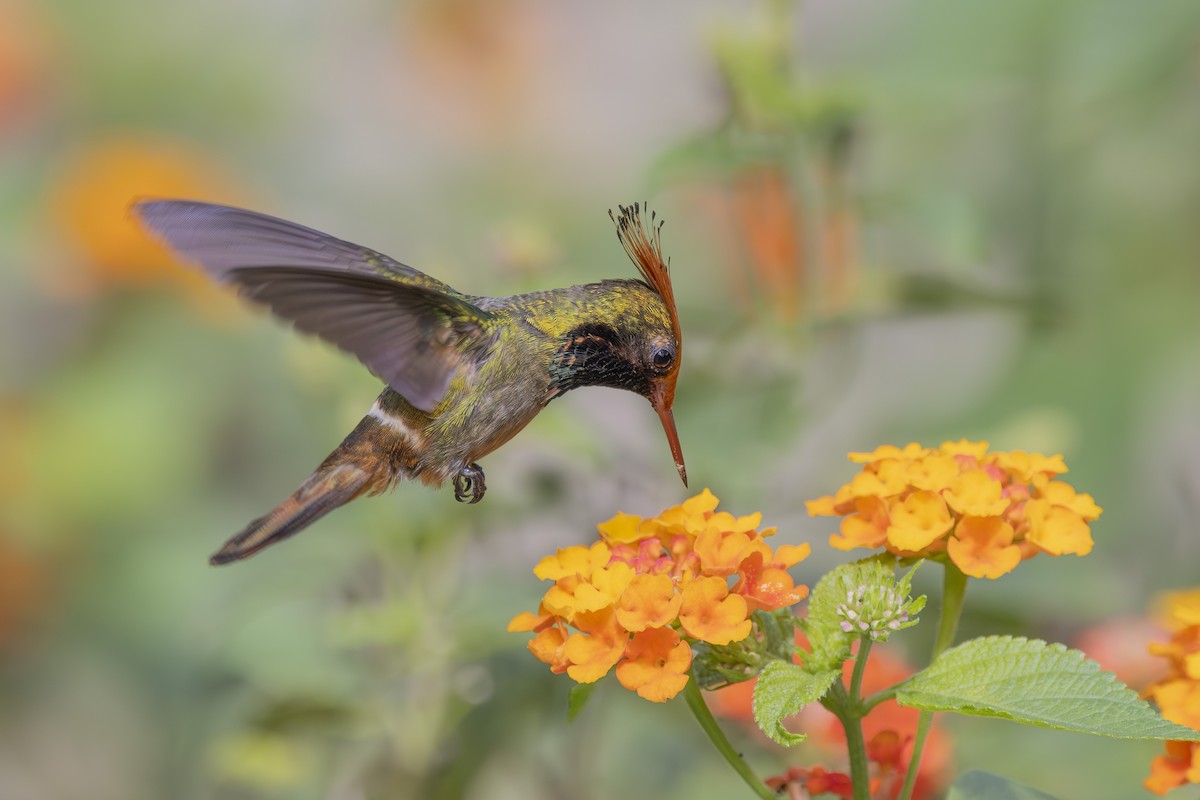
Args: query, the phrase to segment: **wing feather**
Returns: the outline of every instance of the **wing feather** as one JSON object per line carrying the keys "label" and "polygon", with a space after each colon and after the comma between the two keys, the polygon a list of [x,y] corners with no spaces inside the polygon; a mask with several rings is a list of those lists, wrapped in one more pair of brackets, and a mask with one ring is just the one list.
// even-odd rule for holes
{"label": "wing feather", "polygon": [[303,332],[314,334],[350,353],[417,408],[430,412],[443,398],[454,373],[465,360],[483,358],[494,339],[492,325],[493,316],[442,283],[374,251],[283,220],[243,210],[186,201],[150,201],[134,207],[144,223],[184,257],[198,262],[216,279],[236,285],[244,296],[267,307]]}
{"label": "wing feather", "polygon": [[200,264],[216,279],[226,282],[232,269],[278,266],[343,270],[384,276],[453,294],[458,294],[447,285],[372,249],[343,240],[299,224],[249,210],[196,201],[174,200],[148,200],[136,204],[134,210],[147,227],[163,238],[179,254]]}

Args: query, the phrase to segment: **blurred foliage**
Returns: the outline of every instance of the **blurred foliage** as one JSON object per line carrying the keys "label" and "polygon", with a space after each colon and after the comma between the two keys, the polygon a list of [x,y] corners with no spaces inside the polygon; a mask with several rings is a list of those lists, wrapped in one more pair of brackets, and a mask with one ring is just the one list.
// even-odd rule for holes
{"label": "blurred foliage", "polygon": [[[834,2],[553,4],[528,0],[168,3],[0,0],[0,798],[721,798],[740,791],[678,703],[656,708],[604,685],[566,728],[567,684],[533,667],[504,622],[537,600],[536,555],[591,538],[592,525],[619,510],[646,514],[684,498],[651,411],[634,395],[587,389],[558,402],[488,462],[489,498],[476,508],[415,485],[345,508],[286,545],[226,570],[206,567],[207,552],[290,491],[369,407],[378,385],[359,365],[246,309],[147,245],[125,214],[135,195],[187,195],[252,206],[372,246],[471,292],[500,294],[630,274],[603,212],[646,195],[664,216],[688,350],[675,409],[694,486],[711,485],[734,511],[761,510],[786,542],[816,545],[799,578],[810,585],[839,558],[802,505],[848,479],[844,453],[889,441],[989,438],[996,447],[1064,452],[1075,484],[1106,508],[1088,560],[1045,560],[973,593],[963,633],[1016,633],[1065,640],[1118,614],[1141,614],[1156,591],[1195,582],[1200,504],[1200,234],[1200,5],[1180,1]],[[965,722],[953,727],[959,769],[979,767],[1061,796],[1134,797],[1154,748]],[[763,773],[783,771],[749,737],[741,743]],[[920,625],[905,638],[920,655],[932,634]]]}

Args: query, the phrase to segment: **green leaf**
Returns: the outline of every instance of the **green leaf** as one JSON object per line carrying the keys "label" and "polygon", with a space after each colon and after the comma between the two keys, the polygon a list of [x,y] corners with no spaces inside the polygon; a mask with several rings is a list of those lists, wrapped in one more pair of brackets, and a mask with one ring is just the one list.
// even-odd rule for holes
{"label": "green leaf", "polygon": [[568,697],[567,722],[571,722],[580,713],[598,685],[598,681],[590,683],[582,684],[575,684],[570,690]]}
{"label": "green leaf", "polygon": [[794,733],[783,726],[783,720],[799,711],[805,706],[822,698],[835,680],[842,676],[839,669],[812,675],[800,667],[785,661],[772,661],[762,670],[755,688],[753,703],[753,709],[756,721],[765,734],[782,746],[790,746],[803,741],[807,735]]}
{"label": "green leaf", "polygon": [[1030,725],[1126,739],[1200,740],[1200,732],[1166,721],[1132,690],[1083,654],[1059,644],[1008,636],[992,636],[969,641],[944,652],[932,665],[899,686],[896,697],[899,704],[930,711],[950,711],[968,715],[1003,718]]}
{"label": "green leaf", "polygon": [[947,800],[1057,800],[1053,796],[1041,791],[1009,780],[1001,776],[978,770],[971,770],[961,775],[951,788],[947,796]]}

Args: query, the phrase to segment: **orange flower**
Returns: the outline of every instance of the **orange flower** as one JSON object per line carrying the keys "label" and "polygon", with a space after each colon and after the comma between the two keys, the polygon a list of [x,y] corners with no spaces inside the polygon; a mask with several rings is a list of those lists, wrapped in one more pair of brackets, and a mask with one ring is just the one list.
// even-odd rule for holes
{"label": "orange flower", "polygon": [[790,574],[785,569],[771,565],[764,566],[764,559],[761,552],[754,552],[751,556],[745,559],[738,568],[739,580],[732,591],[744,597],[751,611],[758,610],[774,610],[794,605],[808,596],[808,588],[804,586],[796,587]]}
{"label": "orange flower", "polygon": [[750,634],[751,623],[748,618],[750,611],[745,598],[737,594],[730,594],[728,586],[723,578],[714,576],[696,579],[685,586],[679,613],[679,620],[683,628],[690,636],[715,645],[723,645],[743,639]]}
{"label": "orange flower", "polygon": [[996,578],[1013,570],[1021,561],[1021,550],[1013,544],[1013,527],[997,516],[978,517],[970,516],[962,518],[955,530],[955,534],[947,541],[947,553],[955,565],[966,575],[983,578]]}
{"label": "orange flower", "polygon": [[[1163,599],[1164,608],[1162,615],[1172,632],[1170,641],[1165,643],[1152,642],[1148,648],[1151,653],[1168,659],[1168,673],[1163,679],[1147,688],[1146,692],[1157,704],[1165,719],[1200,731],[1200,617],[1200,590],[1167,594]],[[1200,783],[1200,747],[1197,742],[1166,742],[1166,754],[1156,757],[1151,764],[1151,774],[1143,783],[1148,790],[1160,794],[1185,783]]]}
{"label": "orange flower", "polygon": [[1072,554],[1085,555],[1091,551],[1093,544],[1088,525],[1080,515],[1068,508],[1051,504],[1048,499],[1032,499],[1025,503],[1025,516],[1029,523],[1029,529],[1026,539],[1052,555]]}
{"label": "orange flower", "polygon": [[[835,534],[830,537],[830,545],[838,549],[849,550],[858,547],[874,548],[883,546],[887,540],[887,534],[890,524],[887,503],[877,496],[858,497],[854,502],[856,513],[846,516],[841,522],[841,535]],[[809,510],[810,514],[817,513],[810,506]],[[830,511],[825,515],[832,515],[836,512]]]}
{"label": "orange flower", "polygon": [[718,528],[710,528],[697,537],[694,548],[699,557],[701,566],[707,575],[731,575],[737,570],[745,551],[751,540],[750,536],[744,533],[723,531]]}
{"label": "orange flower", "polygon": [[1160,682],[1151,687],[1149,693],[1161,710],[1163,717],[1178,724],[1200,730],[1200,681],[1185,676]]}
{"label": "orange flower", "polygon": [[634,634],[625,650],[625,659],[616,668],[617,677],[622,686],[653,702],[663,702],[673,697],[681,691],[688,680],[687,673],[692,661],[691,649],[672,628],[661,627],[647,629]]}
{"label": "orange flower", "polygon": [[678,592],[671,578],[666,575],[639,574],[634,576],[622,594],[616,611],[617,619],[626,630],[635,633],[651,628],[660,628],[671,623],[678,615],[683,596]]}
{"label": "orange flower", "polygon": [[1144,787],[1155,794],[1164,795],[1171,790],[1187,783],[1200,783],[1200,742],[1170,741],[1165,744],[1167,754],[1156,756],[1151,763],[1151,773],[1143,782]]}
{"label": "orange flower", "polygon": [[[538,577],[555,582],[544,594],[537,614],[518,614],[509,624],[509,630],[537,633],[529,647],[537,658],[580,682],[595,681],[625,657],[624,682],[649,699],[666,700],[684,687],[690,662],[690,644],[681,635],[719,647],[747,638],[753,629],[751,614],[755,609],[778,610],[807,597],[807,586],[797,586],[786,570],[809,556],[809,545],[783,545],[774,550],[763,540],[775,530],[758,530],[761,514],[739,516],[717,511],[718,500],[707,488],[698,495],[649,519],[621,513],[597,526],[601,539],[590,546],[567,547],[541,560],[534,571]],[[731,592],[727,576],[738,574],[738,582]],[[672,641],[669,655],[663,642]]]}
{"label": "orange flower", "polygon": [[563,650],[566,641],[563,629],[559,627],[550,627],[539,632],[528,644],[528,648],[534,656],[544,663],[551,665],[551,671],[558,675],[566,671],[571,666]]}
{"label": "orange flower", "polygon": [[1089,494],[1078,493],[1070,485],[1054,478],[1067,470],[1062,457],[1020,451],[988,453],[987,443],[962,440],[931,449],[912,443],[900,448],[888,444],[868,453],[850,453],[850,461],[862,464],[861,471],[832,495],[808,502],[808,512],[813,515],[843,517],[839,533],[830,536],[830,545],[839,549],[882,547],[897,555],[948,558],[968,576],[995,578],[1012,571],[1022,559],[1041,553],[1086,555],[1093,546],[1089,524],[1102,513]]}
{"label": "orange flower", "polygon": [[568,676],[580,683],[592,683],[605,675],[620,659],[625,651],[629,634],[620,627],[611,608],[601,610],[577,615],[574,624],[582,632],[570,634],[564,646],[563,655],[570,665],[567,669]]}

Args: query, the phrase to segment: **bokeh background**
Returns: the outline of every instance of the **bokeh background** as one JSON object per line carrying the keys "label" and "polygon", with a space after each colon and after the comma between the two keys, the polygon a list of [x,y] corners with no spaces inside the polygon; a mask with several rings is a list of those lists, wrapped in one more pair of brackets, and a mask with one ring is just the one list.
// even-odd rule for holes
{"label": "bokeh background", "polygon": [[[1033,559],[1006,579],[971,586],[964,634],[1017,632],[1080,644],[1144,682],[1144,619],[1157,592],[1200,579],[1200,3],[1111,0],[1011,1],[562,3],[538,0],[148,3],[135,0],[0,0],[0,797],[6,800],[184,798],[726,798],[745,794],[678,702],[654,707],[608,681],[575,723],[563,721],[569,679],[552,676],[504,626],[542,594],[530,568],[553,548],[591,540],[595,524],[619,510],[648,515],[685,498],[652,410],[637,396],[593,388],[567,395],[485,464],[490,493],[478,507],[416,485],[352,505],[255,560],[216,570],[205,559],[227,536],[289,494],[370,406],[379,385],[359,364],[243,306],[149,244],[126,216],[136,195],[196,197],[258,208],[379,249],[471,293],[496,295],[632,274],[604,212],[644,198],[663,214],[687,343],[675,411],[694,488],[710,487],[735,514],[761,510],[783,540],[815,544],[797,576],[809,584],[844,555],[828,548],[829,521],[807,519],[802,501],[829,492],[853,473],[843,454],[883,443],[985,437],[995,446],[1065,453],[1074,485],[1104,505],[1092,556]],[[1066,797],[1135,798],[1157,744],[1098,740],[1001,723],[948,720],[958,769],[985,768]],[[750,734],[738,737],[753,765],[767,775],[810,757],[763,748]],[[926,624],[898,643],[918,663],[932,638]]]}

